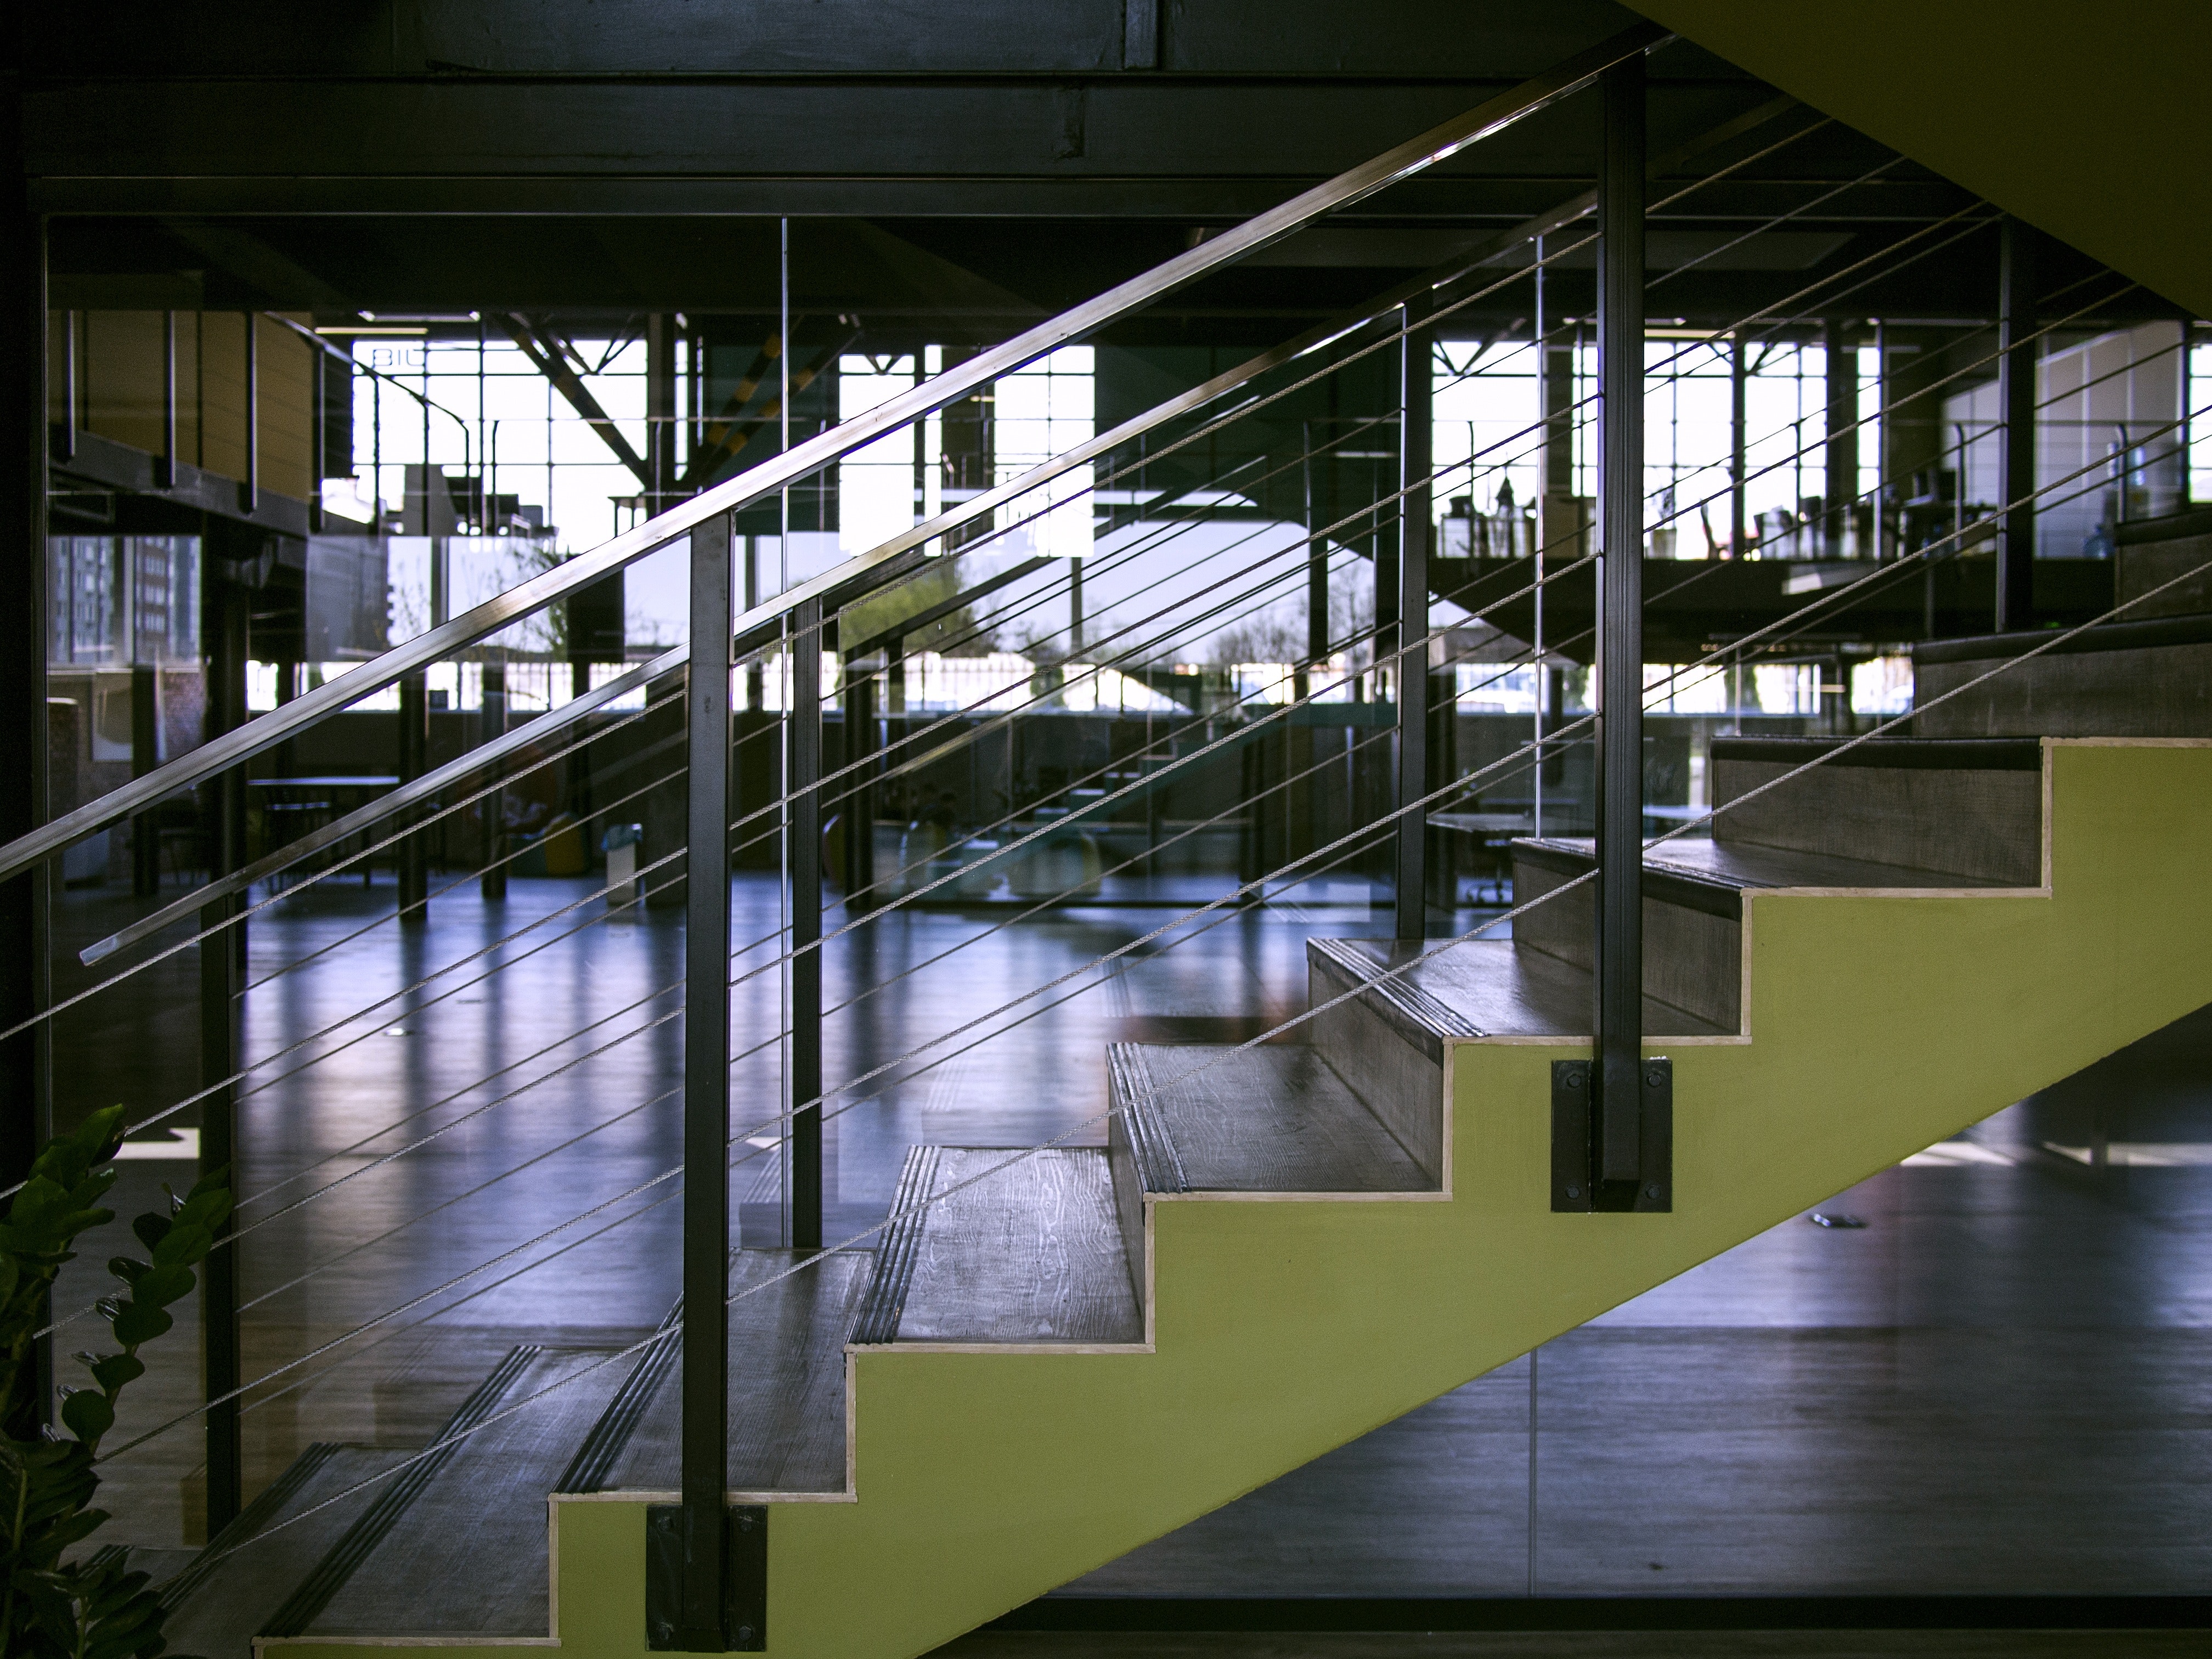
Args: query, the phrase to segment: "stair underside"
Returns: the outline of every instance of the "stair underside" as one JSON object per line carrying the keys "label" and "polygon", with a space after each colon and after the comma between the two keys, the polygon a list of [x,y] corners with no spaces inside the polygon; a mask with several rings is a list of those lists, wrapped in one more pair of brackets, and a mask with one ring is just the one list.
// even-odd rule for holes
{"label": "stair underside", "polygon": [[928,1196],[937,1198],[926,1211],[895,1224],[885,1241],[855,1340],[972,1344],[1134,1344],[1143,1340],[1143,1324],[1114,1200],[1104,1148],[1057,1148],[1021,1156],[1018,1149],[912,1147],[896,1210]]}

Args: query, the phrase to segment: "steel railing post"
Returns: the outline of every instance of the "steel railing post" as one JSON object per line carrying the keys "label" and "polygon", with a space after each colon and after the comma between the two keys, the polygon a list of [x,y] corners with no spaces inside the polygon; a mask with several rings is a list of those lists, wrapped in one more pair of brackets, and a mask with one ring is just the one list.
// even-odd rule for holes
{"label": "steel railing post", "polygon": [[[421,776],[426,769],[428,744],[428,706],[426,673],[417,672],[404,677],[398,684],[398,732],[397,773],[403,786]],[[397,847],[398,903],[402,926],[418,927],[427,924],[428,870],[426,832],[419,830],[403,839]]]}
{"label": "steel railing post", "polygon": [[792,611],[787,640],[791,649],[790,703],[787,714],[787,865],[791,910],[789,975],[792,1025],[788,1094],[793,1113],[790,1146],[790,1244],[797,1250],[819,1249],[823,1241],[823,1120],[817,1097],[822,1086],[822,892],[820,799],[823,750],[821,678],[823,608],[818,599],[804,601]]}
{"label": "steel railing post", "polygon": [[[201,1083],[217,1086],[201,1102],[200,1173],[231,1169],[230,1188],[237,1192],[235,1138],[236,1088],[223,1082],[237,1073],[242,1060],[240,1033],[246,945],[246,894],[226,891],[200,911],[200,927],[215,930],[198,946]],[[202,1303],[204,1397],[210,1403],[205,1419],[205,1528],[210,1540],[237,1516],[244,1503],[240,1401],[231,1397],[243,1380],[239,1311],[238,1248],[211,1249],[203,1267]],[[248,618],[247,595],[224,584],[215,596],[208,692],[210,731],[228,731],[246,718],[245,683]],[[213,822],[204,837],[211,884],[246,863],[245,769],[242,764],[218,775],[209,793]],[[217,1228],[218,1241],[233,1228],[228,1219]]]}
{"label": "steel railing post", "polygon": [[2001,633],[2033,627],[2033,564],[2035,530],[2036,386],[2034,234],[2032,228],[2008,215],[2001,224],[1998,397],[2002,429],[1996,499],[2004,503],[1996,579],[1995,628]]}
{"label": "steel railing post", "polygon": [[1662,1210],[1671,1207],[1671,1077],[1667,1061],[1642,1057],[1641,866],[1643,814],[1642,643],[1644,489],[1645,85],[1639,58],[1609,69],[1601,79],[1603,129],[1599,195],[1600,557],[1600,716],[1596,827],[1599,871],[1595,972],[1596,1042],[1593,1065],[1565,1062],[1554,1067],[1554,1208]]}
{"label": "steel railing post", "polygon": [[1419,326],[1431,311],[1432,298],[1425,295],[1407,301],[1403,312],[1407,330],[1401,341],[1401,500],[1398,538],[1396,718],[1395,936],[1401,940],[1422,940],[1427,930],[1426,810],[1419,804],[1428,793],[1430,551],[1432,532],[1433,412],[1432,331]]}
{"label": "steel railing post", "polygon": [[730,1113],[730,795],[732,638],[731,520],[723,514],[696,527],[690,536],[690,661],[686,693],[688,769],[684,1122],[683,1310],[684,1342],[681,1389],[682,1583],[673,1648],[691,1651],[725,1651],[727,1431],[729,1200],[726,1161]]}

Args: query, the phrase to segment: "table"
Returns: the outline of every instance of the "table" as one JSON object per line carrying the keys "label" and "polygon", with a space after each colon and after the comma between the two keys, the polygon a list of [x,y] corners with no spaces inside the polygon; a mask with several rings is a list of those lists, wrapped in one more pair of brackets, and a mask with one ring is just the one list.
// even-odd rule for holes
{"label": "table", "polygon": [[[272,848],[286,845],[329,822],[332,816],[354,808],[398,787],[401,781],[397,775],[312,775],[247,779],[247,788],[265,792],[263,808]],[[269,815],[281,815],[277,821],[288,824],[289,832],[278,838]],[[370,883],[369,865],[364,860],[361,872],[364,886]]]}
{"label": "table", "polygon": [[1473,836],[1490,861],[1487,879],[1477,878],[1473,894],[1479,902],[1486,887],[1494,902],[1504,903],[1508,849],[1512,840],[1534,834],[1535,824],[1533,812],[1510,811],[1436,812],[1427,816],[1431,826]]}

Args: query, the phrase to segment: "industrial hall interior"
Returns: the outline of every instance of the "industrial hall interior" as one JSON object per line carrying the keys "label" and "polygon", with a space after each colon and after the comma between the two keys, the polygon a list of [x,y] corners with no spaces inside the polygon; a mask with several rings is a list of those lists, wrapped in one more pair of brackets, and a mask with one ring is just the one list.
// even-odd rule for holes
{"label": "industrial hall interior", "polygon": [[1616,0],[360,0],[344,7],[120,3],[18,13],[9,52],[0,538],[0,1652],[34,1659],[489,1659],[520,1644],[599,1659],[679,1651],[862,1659],[1572,1659],[2181,1655],[2212,1647],[2212,147],[2203,6]]}

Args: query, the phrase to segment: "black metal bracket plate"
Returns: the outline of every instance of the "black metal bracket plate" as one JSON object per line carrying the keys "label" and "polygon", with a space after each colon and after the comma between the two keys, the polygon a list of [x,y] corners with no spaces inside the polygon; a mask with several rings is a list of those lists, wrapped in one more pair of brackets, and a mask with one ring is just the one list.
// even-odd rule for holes
{"label": "black metal bracket plate", "polygon": [[1552,1064],[1552,1147],[1551,1206],[1554,1212],[1587,1212],[1594,1208],[1589,1178],[1591,1162],[1591,1081],[1595,1066],[1589,1060],[1562,1060]]}
{"label": "black metal bracket plate", "polygon": [[722,1632],[702,1632],[684,1629],[682,1620],[684,1560],[683,1510],[681,1505],[652,1505],[647,1508],[646,1602],[647,1648],[658,1651],[761,1652],[766,1650],[768,1510],[760,1506],[732,1506],[725,1527],[724,1601]]}
{"label": "black metal bracket plate", "polygon": [[1594,1210],[1668,1212],[1672,1211],[1672,1061],[1665,1057],[1646,1057],[1639,1065],[1639,1109],[1640,1176],[1638,1182],[1594,1183],[1592,1138],[1595,1064],[1587,1060],[1554,1061],[1552,1067],[1552,1129],[1551,1209],[1556,1212],[1587,1212]]}

